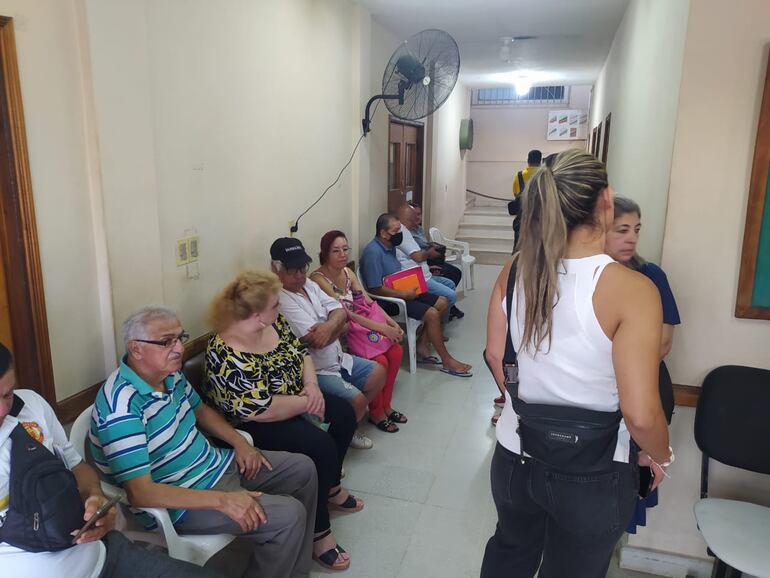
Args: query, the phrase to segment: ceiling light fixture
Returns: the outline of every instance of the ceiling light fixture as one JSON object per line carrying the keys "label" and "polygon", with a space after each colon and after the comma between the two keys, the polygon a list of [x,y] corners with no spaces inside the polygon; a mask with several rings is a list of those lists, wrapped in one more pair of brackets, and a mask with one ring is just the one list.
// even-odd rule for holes
{"label": "ceiling light fixture", "polygon": [[527,76],[521,75],[514,81],[514,85],[516,92],[518,96],[523,96],[527,95],[532,87],[532,80]]}
{"label": "ceiling light fixture", "polygon": [[510,63],[511,51],[511,45],[514,41],[514,38],[510,37],[501,37],[502,45],[499,50],[499,56],[500,60],[506,63]]}

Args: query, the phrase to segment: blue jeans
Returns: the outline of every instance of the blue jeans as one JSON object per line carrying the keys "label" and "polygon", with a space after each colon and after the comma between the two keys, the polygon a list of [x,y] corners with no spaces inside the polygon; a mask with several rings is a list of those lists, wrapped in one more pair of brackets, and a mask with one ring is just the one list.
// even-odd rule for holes
{"label": "blue jeans", "polygon": [[[449,309],[455,305],[457,298],[455,287],[455,284],[450,279],[434,275],[426,281],[428,292],[444,297],[449,301]],[[444,317],[444,320],[447,320],[449,316],[449,311]]]}
{"label": "blue jeans", "polygon": [[377,365],[376,362],[352,355],[353,361],[352,373],[348,373],[344,368],[340,368],[340,376],[335,375],[317,374],[318,383],[322,392],[339,397],[348,401],[353,399],[363,392],[364,387],[371,373]]}
{"label": "blue jeans", "polygon": [[492,460],[491,475],[492,494],[498,513],[497,530],[487,543],[480,578],[532,578],[539,569],[538,578],[603,578],[607,572],[613,550],[632,516],[638,492],[638,470],[634,464],[615,462],[609,470],[584,474],[561,472],[509,451],[498,443]]}

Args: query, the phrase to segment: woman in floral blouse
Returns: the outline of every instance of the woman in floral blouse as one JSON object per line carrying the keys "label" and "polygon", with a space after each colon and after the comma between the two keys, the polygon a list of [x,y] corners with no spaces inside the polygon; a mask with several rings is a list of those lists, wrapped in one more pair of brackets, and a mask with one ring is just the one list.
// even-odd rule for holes
{"label": "woman in floral blouse", "polygon": [[315,525],[314,559],[327,568],[343,571],[350,565],[350,557],[337,542],[330,529],[329,508],[355,513],[363,508],[363,502],[352,495],[340,485],[341,465],[356,427],[356,421],[351,405],[344,400],[323,394],[319,389],[313,363],[306,348],[292,332],[286,320],[278,312],[279,279],[272,273],[247,270],[226,286],[210,305],[209,319],[215,333],[208,345],[206,355],[206,395],[231,421],[252,435],[255,445],[263,449],[288,451],[305,454],[314,461],[318,475],[318,503]]}

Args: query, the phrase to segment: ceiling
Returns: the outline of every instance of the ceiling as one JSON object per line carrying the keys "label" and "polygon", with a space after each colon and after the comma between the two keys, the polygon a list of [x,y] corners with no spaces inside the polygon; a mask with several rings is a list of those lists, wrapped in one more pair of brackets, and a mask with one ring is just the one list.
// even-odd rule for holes
{"label": "ceiling", "polygon": [[[526,70],[534,84],[593,84],[597,78],[628,4],[628,0],[358,0],[380,24],[403,40],[424,29],[431,28],[443,29],[453,36],[459,45],[461,57],[461,78],[465,84],[474,87],[501,85],[503,81],[492,78],[492,74]],[[501,37],[537,36],[528,40],[514,41],[510,48],[510,63],[500,59]]]}

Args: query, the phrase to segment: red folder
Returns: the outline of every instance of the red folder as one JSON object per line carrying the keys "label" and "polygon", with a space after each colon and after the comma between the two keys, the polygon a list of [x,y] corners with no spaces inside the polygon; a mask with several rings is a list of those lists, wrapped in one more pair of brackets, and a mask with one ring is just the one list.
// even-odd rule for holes
{"label": "red folder", "polygon": [[421,267],[417,266],[400,271],[384,277],[383,284],[387,287],[402,291],[407,291],[413,289],[417,289],[417,295],[427,292],[427,285]]}

